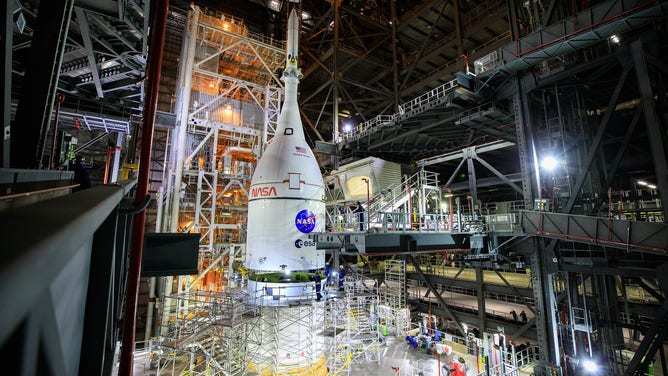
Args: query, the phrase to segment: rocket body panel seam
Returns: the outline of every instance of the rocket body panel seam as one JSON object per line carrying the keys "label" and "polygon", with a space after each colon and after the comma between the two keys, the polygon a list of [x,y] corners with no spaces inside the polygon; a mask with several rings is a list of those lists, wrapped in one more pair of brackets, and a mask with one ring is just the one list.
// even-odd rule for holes
{"label": "rocket body panel seam", "polygon": [[291,200],[310,201],[321,202],[325,202],[325,200],[319,199],[310,198],[296,197],[290,197],[282,196],[280,197],[263,197],[249,198],[249,203],[250,201],[265,200]]}

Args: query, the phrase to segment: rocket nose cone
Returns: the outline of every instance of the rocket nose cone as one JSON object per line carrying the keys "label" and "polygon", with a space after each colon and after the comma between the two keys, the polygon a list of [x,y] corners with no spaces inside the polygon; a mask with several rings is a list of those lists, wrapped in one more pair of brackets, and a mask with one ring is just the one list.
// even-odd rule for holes
{"label": "rocket nose cone", "polygon": [[290,14],[288,20],[288,28],[291,29],[298,27],[299,21],[297,10],[293,9]]}

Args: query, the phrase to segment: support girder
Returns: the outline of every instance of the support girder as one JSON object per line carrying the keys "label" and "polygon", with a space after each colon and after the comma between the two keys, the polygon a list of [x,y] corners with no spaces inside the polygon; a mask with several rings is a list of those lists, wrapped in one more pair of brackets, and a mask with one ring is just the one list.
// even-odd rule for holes
{"label": "support girder", "polygon": [[[508,322],[497,319],[495,316],[489,316],[488,319],[489,326],[495,328],[499,326],[505,327],[506,333],[510,333],[512,328],[512,330],[517,329],[511,333],[510,341],[516,339],[522,336],[529,338],[535,338],[536,336],[534,327],[535,319],[533,318],[528,320],[528,322],[520,327],[516,324],[509,324]],[[428,305],[426,302],[417,300],[412,300],[408,302],[420,312],[429,313],[439,316],[448,316],[445,310],[439,307]],[[457,312],[459,318],[467,322],[474,322],[477,318],[476,314],[474,314],[467,312]]]}
{"label": "support girder", "polygon": [[12,126],[11,153],[11,166],[18,168],[36,168],[40,164],[51,120],[51,114],[54,107],[60,68],[64,53],[74,0],[50,1],[41,2],[29,54],[22,94],[17,109],[15,122]]}
{"label": "support girder", "polygon": [[442,307],[450,318],[454,320],[457,326],[461,333],[465,335],[466,332],[461,324],[459,319],[454,314],[454,313],[447,308],[447,305],[441,296],[435,288],[429,279],[425,276],[416,260],[414,259],[412,255],[407,255],[406,257],[411,263],[414,266],[415,270],[432,293]]}
{"label": "support girder", "polygon": [[508,74],[529,68],[541,62],[581,48],[589,46],[601,41],[615,34],[619,34],[664,19],[668,14],[668,2],[646,2],[642,0],[611,0],[597,4],[579,13],[574,17],[570,17],[521,38],[501,48],[501,60],[507,62],[497,71]]}
{"label": "support girder", "polygon": [[[642,112],[639,108],[630,123],[624,137],[622,138],[621,143],[618,147],[615,157],[609,167],[606,175],[607,179],[603,183],[600,190],[606,193],[613,183],[613,179],[620,165],[625,152],[628,146]],[[597,213],[600,207],[600,206],[605,198],[605,196],[600,196],[593,208],[592,212]]]}
{"label": "support girder", "polygon": [[[582,166],[582,170],[585,171],[589,170],[599,151],[599,147],[601,146],[603,137],[605,135],[612,116],[627,77],[631,69],[632,65],[628,63],[623,64],[623,71],[610,98],[605,114],[594,138],[591,143],[590,149],[586,158],[586,160]],[[570,213],[574,205],[580,191],[588,175],[589,174],[580,174],[577,179],[572,189],[573,194],[570,197],[564,209],[565,213]]]}
{"label": "support girder", "polygon": [[663,296],[648,284],[641,278],[634,278],[634,281],[644,290],[649,293],[649,294],[660,302],[664,300],[665,300]]}
{"label": "support girder", "polygon": [[634,356],[629,363],[624,375],[625,376],[644,375],[650,363],[652,362],[657,351],[662,346],[664,341],[668,335],[668,300],[666,300],[657,314],[652,324],[648,329]]}
{"label": "support girder", "polygon": [[526,234],[536,235],[558,240],[565,240],[587,244],[598,245],[630,251],[652,253],[663,255],[668,255],[668,246],[665,241],[668,237],[668,224],[652,222],[642,222],[576,215],[530,211],[521,211],[520,216],[520,226]]}
{"label": "support girder", "polygon": [[[427,273],[429,279],[436,285],[441,285],[442,291],[447,291],[447,288],[453,286],[461,287],[467,289],[475,289],[475,282],[456,278],[466,269],[462,267],[454,277],[448,277],[440,275]],[[510,285],[504,285],[489,283],[485,283],[485,290],[490,293],[493,293],[509,295],[514,295],[525,298],[531,298],[532,296],[531,288],[521,287],[517,287]],[[420,278],[418,274],[407,271],[406,278],[415,280]]]}
{"label": "support girder", "polygon": [[654,171],[656,180],[664,218],[668,218],[668,163],[666,160],[666,136],[665,125],[662,124],[655,109],[654,98],[646,64],[644,58],[642,45],[640,40],[632,43],[631,47],[635,64],[634,65],[641,95],[641,105],[645,120],[654,167]]}
{"label": "support girder", "polygon": [[98,99],[104,97],[104,92],[102,88],[102,84],[100,78],[100,73],[98,69],[89,27],[88,21],[84,10],[78,7],[75,7],[76,18],[84,45],[89,68],[90,68]]}
{"label": "support girder", "polygon": [[4,20],[0,34],[0,40],[2,40],[4,47],[0,63],[0,69],[3,78],[2,89],[2,101],[0,102],[2,106],[2,118],[0,126],[3,137],[0,149],[2,162],[0,167],[5,168],[10,168],[10,135],[11,107],[12,66],[12,61],[13,51],[12,47],[13,41],[13,31],[14,1],[5,0],[4,4],[5,12]]}

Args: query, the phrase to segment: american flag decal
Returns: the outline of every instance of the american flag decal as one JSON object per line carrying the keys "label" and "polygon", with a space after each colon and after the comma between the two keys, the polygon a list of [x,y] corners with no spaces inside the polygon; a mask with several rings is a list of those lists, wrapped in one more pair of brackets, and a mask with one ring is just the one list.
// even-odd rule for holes
{"label": "american flag decal", "polygon": [[296,146],[295,148],[297,152],[302,153],[306,153],[306,149],[303,147]]}

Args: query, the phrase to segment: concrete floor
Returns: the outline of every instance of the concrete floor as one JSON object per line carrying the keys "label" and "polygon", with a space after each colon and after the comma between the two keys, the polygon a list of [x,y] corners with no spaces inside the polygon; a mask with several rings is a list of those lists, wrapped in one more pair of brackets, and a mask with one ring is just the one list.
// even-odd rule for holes
{"label": "concrete floor", "polygon": [[[143,350],[135,351],[133,367],[133,376],[157,376],[157,371],[149,369],[149,353]],[[114,364],[111,375],[116,376],[118,373],[118,364]]]}
{"label": "concrete floor", "polygon": [[[451,355],[441,355],[440,359],[435,355],[428,355],[424,349],[415,350],[405,342],[404,337],[388,337],[386,343],[380,351],[380,361],[362,364],[352,364],[347,368],[339,370],[330,370],[330,375],[399,376],[449,376],[448,367],[451,359],[464,358],[468,367],[467,376],[473,376],[479,374],[475,356],[453,352]],[[171,364],[158,375],[156,370],[149,369],[149,355],[147,351],[138,351],[135,356],[134,367],[134,375],[143,376],[181,375],[180,371],[187,366],[188,359],[179,357],[173,368],[173,374]],[[509,311],[513,309],[518,313],[525,309],[529,319],[533,316],[531,312],[526,310],[526,306],[486,299],[486,312],[502,316],[510,316]],[[443,294],[443,298],[453,304],[477,309],[477,297],[447,292]],[[333,286],[327,286],[322,304],[328,298],[339,298],[343,293]],[[426,289],[417,287],[417,291],[411,291],[423,297]],[[117,375],[116,366],[111,375]],[[428,299],[435,301],[434,296]]]}
{"label": "concrete floor", "polygon": [[[386,344],[381,351],[380,361],[362,364],[352,364],[348,368],[339,370],[330,370],[330,375],[399,376],[450,376],[442,366],[448,366],[451,359],[460,357],[464,358],[469,367],[468,376],[478,375],[475,357],[470,355],[455,353],[448,355],[442,354],[440,358],[435,355],[429,355],[422,349],[415,350],[402,339],[398,338],[388,338]],[[148,351],[138,351],[135,356],[133,376],[158,376],[157,371],[149,369]],[[181,375],[180,371],[187,363],[177,361],[173,375]],[[172,375],[172,367],[170,366],[161,372],[160,376],[165,375]],[[116,365],[112,371],[112,375],[117,375],[118,370]],[[439,375],[439,363],[442,367]]]}
{"label": "concrete floor", "polygon": [[[441,354],[440,359],[435,355],[428,355],[425,350],[421,349],[414,350],[402,339],[389,338],[386,347],[381,351],[380,362],[376,363],[358,364],[351,365],[349,372],[344,371],[339,374],[346,375],[391,376],[415,376],[419,375],[428,376],[450,376],[442,367],[444,365],[448,366],[451,359],[456,358],[463,357],[469,366],[469,371],[466,375],[476,375],[475,359],[472,355],[453,353],[450,355]],[[441,366],[441,372],[439,375],[439,363]]]}

